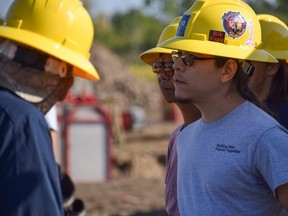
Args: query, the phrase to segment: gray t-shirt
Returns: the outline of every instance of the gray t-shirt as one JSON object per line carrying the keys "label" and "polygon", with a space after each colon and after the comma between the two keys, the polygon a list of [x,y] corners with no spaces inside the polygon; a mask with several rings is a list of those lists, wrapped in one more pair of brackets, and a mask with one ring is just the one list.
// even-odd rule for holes
{"label": "gray t-shirt", "polygon": [[177,149],[178,153],[178,203],[181,216],[202,215],[208,216],[215,215],[259,216],[278,215],[282,211],[279,203],[275,197],[275,189],[279,186],[288,182],[288,135],[286,129],[266,113],[251,103],[246,101],[230,113],[218,121],[211,123],[204,123],[201,119],[191,124],[183,130],[178,139]]}

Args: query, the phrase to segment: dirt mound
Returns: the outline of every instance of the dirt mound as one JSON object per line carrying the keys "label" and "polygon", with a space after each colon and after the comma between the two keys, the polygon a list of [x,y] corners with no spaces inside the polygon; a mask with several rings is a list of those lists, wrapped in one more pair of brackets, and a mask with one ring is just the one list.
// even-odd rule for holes
{"label": "dirt mound", "polygon": [[[112,180],[95,184],[79,184],[76,188],[77,196],[84,200],[87,211],[87,216],[150,216],[159,216],[166,215],[164,208],[164,187],[166,164],[167,141],[170,134],[175,125],[164,123],[160,125],[155,123],[162,119],[163,107],[163,100],[157,83],[140,79],[132,74],[129,67],[121,58],[108,50],[100,44],[94,43],[91,53],[91,60],[100,74],[101,80],[95,83],[88,82],[82,79],[76,79],[72,91],[80,92],[84,90],[89,92],[96,96],[111,115],[114,141],[111,146],[113,166],[111,172]],[[120,120],[122,111],[134,105],[137,105],[145,110],[147,118],[147,124],[142,128],[138,130],[126,131],[119,129]]]}
{"label": "dirt mound", "polygon": [[164,189],[163,181],[159,179],[143,179],[132,178],[128,179],[114,180],[106,183],[77,185],[78,196],[79,196],[84,200],[87,216],[166,216],[167,214],[164,209],[163,199]]}
{"label": "dirt mound", "polygon": [[134,75],[128,65],[117,55],[110,51],[102,45],[97,43],[94,43],[91,50],[91,61],[96,68],[101,78],[101,80],[95,83],[90,82],[82,79],[76,79],[73,88],[73,90],[78,92],[84,89],[93,93],[104,105],[117,107],[118,110],[123,110],[128,108],[131,106],[136,105],[143,108],[146,113],[150,113],[149,117],[152,119],[161,116],[161,107],[162,97],[157,83],[155,82],[144,80]]}
{"label": "dirt mound", "polygon": [[[130,132],[126,137],[126,143],[121,146],[113,146],[113,158],[115,165],[113,169],[113,178],[107,182],[91,184],[78,184],[76,188],[77,196],[84,200],[87,212],[87,216],[166,216],[164,201],[165,173],[167,145],[167,141],[170,133],[177,125],[168,123],[162,124],[151,125],[142,131],[138,131]],[[125,164],[130,164],[127,166],[122,166]]]}

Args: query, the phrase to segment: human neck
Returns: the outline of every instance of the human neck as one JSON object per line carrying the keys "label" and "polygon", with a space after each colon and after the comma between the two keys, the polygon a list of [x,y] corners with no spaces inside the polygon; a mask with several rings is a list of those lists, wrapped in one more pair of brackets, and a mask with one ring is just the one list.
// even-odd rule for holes
{"label": "human neck", "polygon": [[267,83],[265,86],[260,89],[258,90],[260,91],[255,90],[255,93],[257,97],[259,100],[259,101],[263,102],[268,98],[272,83],[271,85],[271,83]]}
{"label": "human neck", "polygon": [[237,96],[232,99],[231,97],[226,98],[215,98],[214,102],[196,104],[199,108],[202,114],[202,120],[207,123],[216,121],[222,118],[232,111],[245,101],[245,99],[240,96]]}
{"label": "human neck", "polygon": [[184,120],[184,125],[186,126],[202,117],[201,114],[200,110],[194,105],[192,104],[180,103],[175,104],[177,105],[180,110]]}
{"label": "human neck", "polygon": [[261,84],[259,84],[256,86],[252,87],[252,89],[255,94],[259,100],[259,101],[264,102],[269,96],[269,94],[271,90],[274,78],[274,76],[270,75],[272,76],[266,76],[264,81],[261,82]]}

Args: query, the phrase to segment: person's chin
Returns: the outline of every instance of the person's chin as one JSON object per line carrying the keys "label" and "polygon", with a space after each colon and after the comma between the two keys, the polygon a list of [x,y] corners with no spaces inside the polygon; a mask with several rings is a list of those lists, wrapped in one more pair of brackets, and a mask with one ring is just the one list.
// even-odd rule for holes
{"label": "person's chin", "polygon": [[175,103],[176,101],[175,94],[174,93],[172,94],[162,94],[164,99],[167,103]]}
{"label": "person's chin", "polygon": [[178,100],[174,97],[175,98],[165,98],[165,101],[168,103],[176,103],[177,101]]}
{"label": "person's chin", "polygon": [[187,103],[191,104],[193,101],[189,98],[177,95],[176,96],[176,102],[179,103]]}

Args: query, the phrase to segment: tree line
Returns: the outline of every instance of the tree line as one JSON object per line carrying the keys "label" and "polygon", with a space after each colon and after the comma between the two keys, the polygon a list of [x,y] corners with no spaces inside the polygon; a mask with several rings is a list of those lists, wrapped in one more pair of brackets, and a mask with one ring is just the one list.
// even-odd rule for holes
{"label": "tree line", "polygon": [[[115,13],[110,17],[104,14],[92,14],[95,30],[95,40],[103,44],[114,52],[120,55],[129,62],[139,62],[138,56],[142,52],[155,46],[162,31],[174,18],[181,15],[192,6],[195,0],[143,0],[144,6],[138,9],[133,9],[123,13]],[[273,0],[275,1],[267,0],[245,0],[254,10],[257,14],[266,13],[274,15],[278,17],[288,24],[287,5],[288,5],[287,0]],[[92,4],[92,0],[83,0],[84,6],[89,10]]]}

